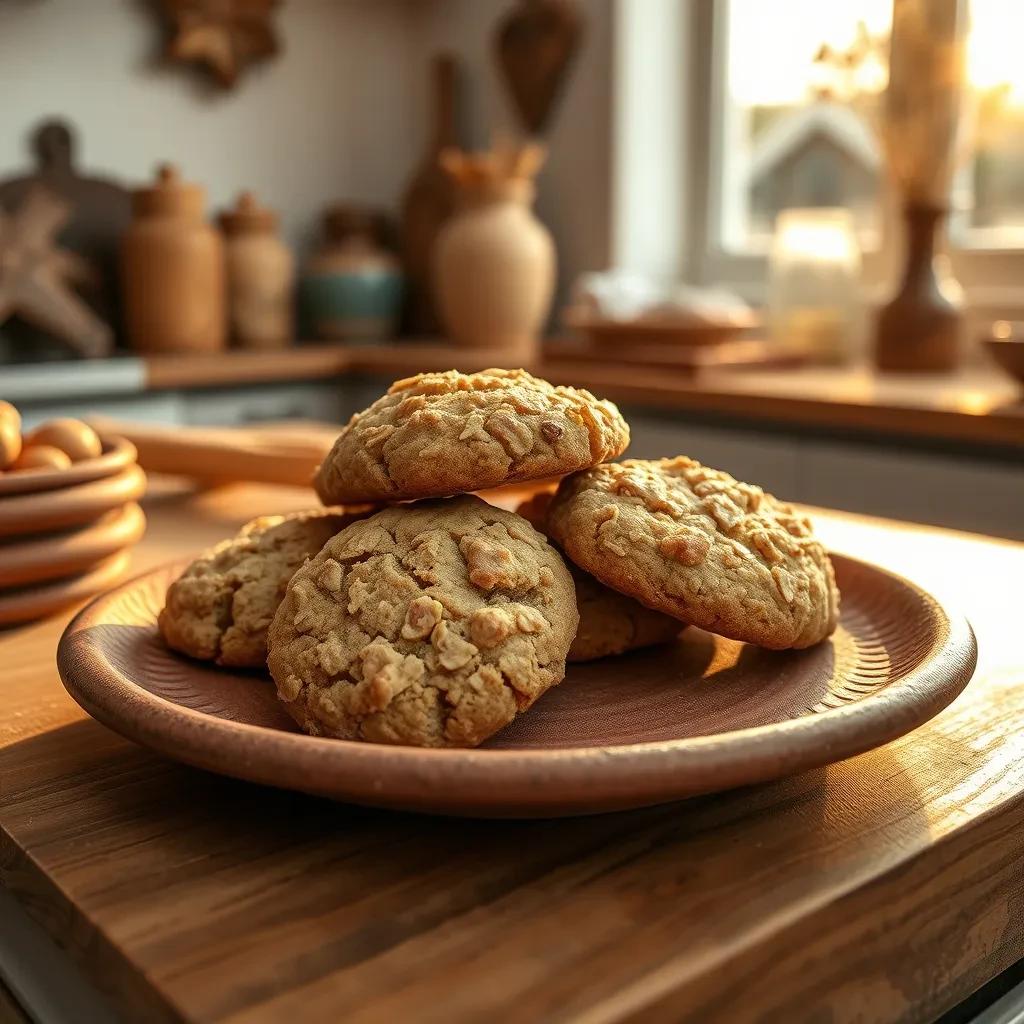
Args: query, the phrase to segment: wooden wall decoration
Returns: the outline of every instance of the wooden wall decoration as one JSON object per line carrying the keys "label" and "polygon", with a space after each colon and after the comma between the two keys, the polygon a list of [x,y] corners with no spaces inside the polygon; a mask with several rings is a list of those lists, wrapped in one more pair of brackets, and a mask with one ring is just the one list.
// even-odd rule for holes
{"label": "wooden wall decoration", "polygon": [[60,231],[60,244],[87,260],[95,272],[94,279],[83,296],[99,318],[114,326],[120,323],[117,282],[118,276],[118,250],[121,237],[131,220],[131,192],[115,180],[83,174],[77,168],[75,158],[77,146],[76,134],[71,124],[58,118],[41,122],[34,130],[31,138],[36,167],[29,173],[0,182],[0,209],[10,213],[20,207],[32,189],[39,185],[71,206],[69,216]]}
{"label": "wooden wall decoration", "polygon": [[499,25],[495,43],[498,62],[515,107],[526,130],[535,135],[542,133],[549,121],[583,37],[584,25],[582,16],[574,0],[518,0],[517,4]]}
{"label": "wooden wall decoration", "polygon": [[167,55],[172,61],[198,64],[206,68],[224,89],[234,88],[240,74],[253,63],[276,56],[281,48],[270,16],[280,0],[161,0],[171,33],[167,46]]}
{"label": "wooden wall decoration", "polygon": [[113,345],[113,333],[72,290],[71,283],[88,281],[94,272],[86,259],[56,245],[54,238],[70,215],[70,205],[40,185],[35,185],[13,213],[0,212],[0,325],[15,313],[34,326],[63,338],[82,354],[95,357],[108,354]]}

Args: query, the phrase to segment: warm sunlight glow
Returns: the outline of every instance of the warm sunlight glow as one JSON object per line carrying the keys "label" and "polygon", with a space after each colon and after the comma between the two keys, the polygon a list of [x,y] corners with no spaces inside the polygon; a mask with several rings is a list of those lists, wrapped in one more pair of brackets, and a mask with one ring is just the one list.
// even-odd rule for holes
{"label": "warm sunlight glow", "polygon": [[[733,102],[741,106],[789,105],[806,102],[819,76],[812,59],[824,43],[838,50],[847,50],[856,38],[858,22],[862,22],[871,36],[886,35],[891,21],[892,0],[786,0],[784,5],[757,0],[731,0],[729,7],[729,89]],[[967,51],[969,80],[980,88],[1007,87],[1009,101],[1024,106],[1024,59],[1021,54],[1021,42],[1024,37],[1024,0],[970,0]],[[884,84],[884,70],[870,63],[861,70],[863,89],[874,90]]]}
{"label": "warm sunlight glow", "polygon": [[1008,87],[1007,99],[1018,105],[1024,103],[1024,62],[1021,55],[1021,41],[1024,36],[1024,4],[1017,0],[970,0],[970,33],[968,39],[968,74],[971,82],[980,88]]}
{"label": "warm sunlight glow", "polygon": [[729,7],[730,49],[728,67],[730,93],[734,101],[742,106],[795,104],[806,101],[817,76],[812,60],[823,43],[844,51],[855,41],[858,21],[863,21],[869,33],[875,35],[887,33],[891,18],[892,0],[788,0],[783,4],[754,0],[731,0]]}

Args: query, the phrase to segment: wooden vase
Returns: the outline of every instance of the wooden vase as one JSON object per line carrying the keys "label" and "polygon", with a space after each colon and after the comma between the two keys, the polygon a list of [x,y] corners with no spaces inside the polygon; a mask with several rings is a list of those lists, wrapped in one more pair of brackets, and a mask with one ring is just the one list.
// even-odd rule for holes
{"label": "wooden vase", "polygon": [[442,321],[450,338],[457,344],[476,348],[487,347],[528,356],[535,351],[539,335],[548,316],[554,290],[556,266],[555,249],[550,233],[530,209],[535,192],[532,181],[520,177],[486,182],[463,190],[461,210],[443,228],[437,240],[435,256],[435,289]]}
{"label": "wooden vase", "polygon": [[877,320],[875,344],[875,363],[880,370],[902,372],[944,372],[954,370],[959,359],[962,316],[960,288],[949,272],[947,259],[936,252],[938,233],[947,211],[937,206],[909,204],[904,209],[907,245],[905,269],[898,293],[880,312]]}
{"label": "wooden vase", "polygon": [[128,337],[132,347],[141,352],[203,352],[224,349],[227,335],[225,259],[222,235],[204,219],[205,192],[200,186],[183,182],[174,167],[163,166],[154,185],[136,192],[133,197],[134,220],[122,239],[121,260],[124,311]]}

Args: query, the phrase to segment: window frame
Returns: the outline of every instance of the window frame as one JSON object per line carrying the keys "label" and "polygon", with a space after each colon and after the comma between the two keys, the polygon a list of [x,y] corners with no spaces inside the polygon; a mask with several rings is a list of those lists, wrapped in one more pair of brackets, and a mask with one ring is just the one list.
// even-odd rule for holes
{"label": "window frame", "polygon": [[[686,277],[699,284],[720,284],[734,289],[750,302],[763,303],[767,295],[768,252],[736,252],[723,245],[723,214],[727,164],[723,156],[730,125],[727,98],[727,52],[730,0],[690,0],[684,51],[688,65],[685,138],[691,159],[685,208],[689,239],[682,266]],[[993,317],[1020,317],[1024,309],[1024,229],[1020,246],[995,244],[984,236],[987,229],[974,230],[965,225],[965,212],[952,211],[948,255],[971,312]],[[881,299],[891,291],[903,248],[897,199],[889,185],[883,184],[878,247],[863,251],[864,279],[869,295]],[[973,232],[978,244],[970,244]]]}

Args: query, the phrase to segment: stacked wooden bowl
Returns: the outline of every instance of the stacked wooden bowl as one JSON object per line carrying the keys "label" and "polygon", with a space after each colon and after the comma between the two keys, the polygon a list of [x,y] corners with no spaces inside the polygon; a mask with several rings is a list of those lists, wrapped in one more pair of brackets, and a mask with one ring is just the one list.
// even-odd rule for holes
{"label": "stacked wooden bowl", "polygon": [[142,537],[146,522],[138,502],[145,490],[145,475],[136,462],[136,449],[124,438],[94,434],[86,425],[72,420],[51,421],[21,438],[18,414],[8,403],[0,403],[0,580],[0,626],[26,622],[54,613],[110,586],[122,576],[128,564],[130,548]]}

